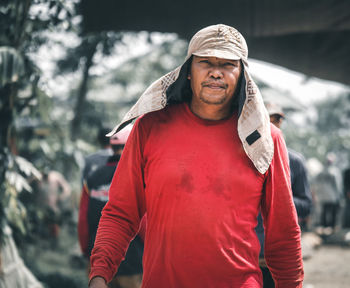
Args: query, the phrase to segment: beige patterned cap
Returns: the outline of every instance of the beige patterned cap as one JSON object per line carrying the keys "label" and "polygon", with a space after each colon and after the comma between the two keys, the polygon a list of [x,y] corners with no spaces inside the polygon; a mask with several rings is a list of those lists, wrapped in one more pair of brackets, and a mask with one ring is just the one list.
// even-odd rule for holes
{"label": "beige patterned cap", "polygon": [[147,113],[163,109],[168,103],[167,90],[179,77],[181,69],[187,61],[192,55],[201,56],[214,57],[233,60],[241,60],[244,69],[244,79],[245,87],[243,87],[243,100],[240,105],[237,130],[244,149],[246,153],[258,171],[263,174],[267,171],[272,160],[274,150],[270,127],[270,121],[259,90],[249,73],[249,68],[247,59],[248,55],[248,49],[244,37],[234,28],[223,24],[219,24],[206,27],[197,32],[192,38],[189,44],[188,51],[184,64],[163,76],[150,85],[135,104],[124,117],[121,122],[106,136],[110,136],[122,129],[131,121],[136,118]]}
{"label": "beige patterned cap", "polygon": [[188,58],[192,55],[203,57],[214,57],[233,60],[247,60],[248,54],[248,48],[245,40],[241,34],[234,28],[223,24],[219,24],[204,28],[195,34],[190,41],[187,56],[186,58]]}

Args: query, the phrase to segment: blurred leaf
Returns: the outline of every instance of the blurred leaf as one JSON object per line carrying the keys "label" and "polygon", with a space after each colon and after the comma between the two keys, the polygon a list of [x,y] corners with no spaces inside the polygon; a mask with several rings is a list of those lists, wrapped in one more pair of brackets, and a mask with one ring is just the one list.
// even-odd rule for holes
{"label": "blurred leaf", "polygon": [[37,180],[41,180],[42,176],[40,172],[35,168],[33,164],[24,158],[19,156],[15,156],[15,161],[18,166],[19,170],[24,173],[27,177],[33,177],[37,179]]}
{"label": "blurred leaf", "polygon": [[[19,193],[25,190],[29,192],[32,192],[32,189],[25,178],[20,174],[18,172],[12,171],[6,171],[6,179],[9,185],[14,188],[14,192],[15,191]],[[12,192],[12,189],[10,189],[11,190]]]}
{"label": "blurred leaf", "polygon": [[14,48],[8,47],[0,47],[0,88],[4,87],[7,84],[18,82],[20,78],[24,73],[24,65],[22,57],[19,54]]}

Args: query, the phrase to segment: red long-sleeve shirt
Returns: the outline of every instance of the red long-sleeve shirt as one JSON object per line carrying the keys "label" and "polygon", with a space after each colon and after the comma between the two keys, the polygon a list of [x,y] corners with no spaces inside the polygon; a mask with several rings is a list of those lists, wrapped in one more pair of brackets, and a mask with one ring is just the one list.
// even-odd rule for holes
{"label": "red long-sleeve shirt", "polygon": [[284,141],[279,130],[271,127],[275,146],[274,156],[269,169],[264,175],[259,173],[245,154],[237,132],[237,115],[224,120],[214,121],[200,119],[191,112],[187,104],[179,104],[148,114],[137,120],[125,148],[110,189],[110,199],[103,211],[94,248],[91,258],[91,277],[100,276],[110,281],[123,257],[130,241],[137,231],[140,220],[147,210],[147,229],[145,238],[143,288],[172,287],[221,287],[262,287],[262,278],[258,263],[258,258],[260,246],[254,229],[257,223],[257,217],[260,207],[263,213],[266,234],[265,253],[267,262],[276,282],[276,287],[302,287],[303,271],[300,242],[300,231],[291,192],[287,152]]}

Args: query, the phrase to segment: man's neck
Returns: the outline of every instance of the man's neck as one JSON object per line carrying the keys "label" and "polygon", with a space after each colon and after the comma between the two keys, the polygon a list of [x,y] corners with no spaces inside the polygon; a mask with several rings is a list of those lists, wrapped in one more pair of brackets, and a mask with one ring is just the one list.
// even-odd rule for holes
{"label": "man's neck", "polygon": [[202,119],[209,120],[220,120],[228,118],[232,113],[232,108],[231,106],[209,105],[196,105],[195,103],[191,102],[190,101],[189,106],[191,111],[197,116]]}

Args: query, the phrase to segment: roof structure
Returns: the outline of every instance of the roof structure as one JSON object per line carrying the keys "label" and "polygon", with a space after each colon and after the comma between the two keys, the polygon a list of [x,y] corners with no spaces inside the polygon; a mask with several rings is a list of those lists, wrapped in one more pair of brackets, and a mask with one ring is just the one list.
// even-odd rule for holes
{"label": "roof structure", "polygon": [[350,85],[350,1],[344,0],[233,0],[210,1],[206,0],[199,1],[177,0],[119,1],[111,0],[82,0],[83,23],[86,32],[110,31],[144,31],[174,32],[184,38],[189,39],[198,30],[208,25],[222,23],[235,27],[244,35],[248,44],[250,57],[282,66],[312,76],[324,79],[331,80]]}

